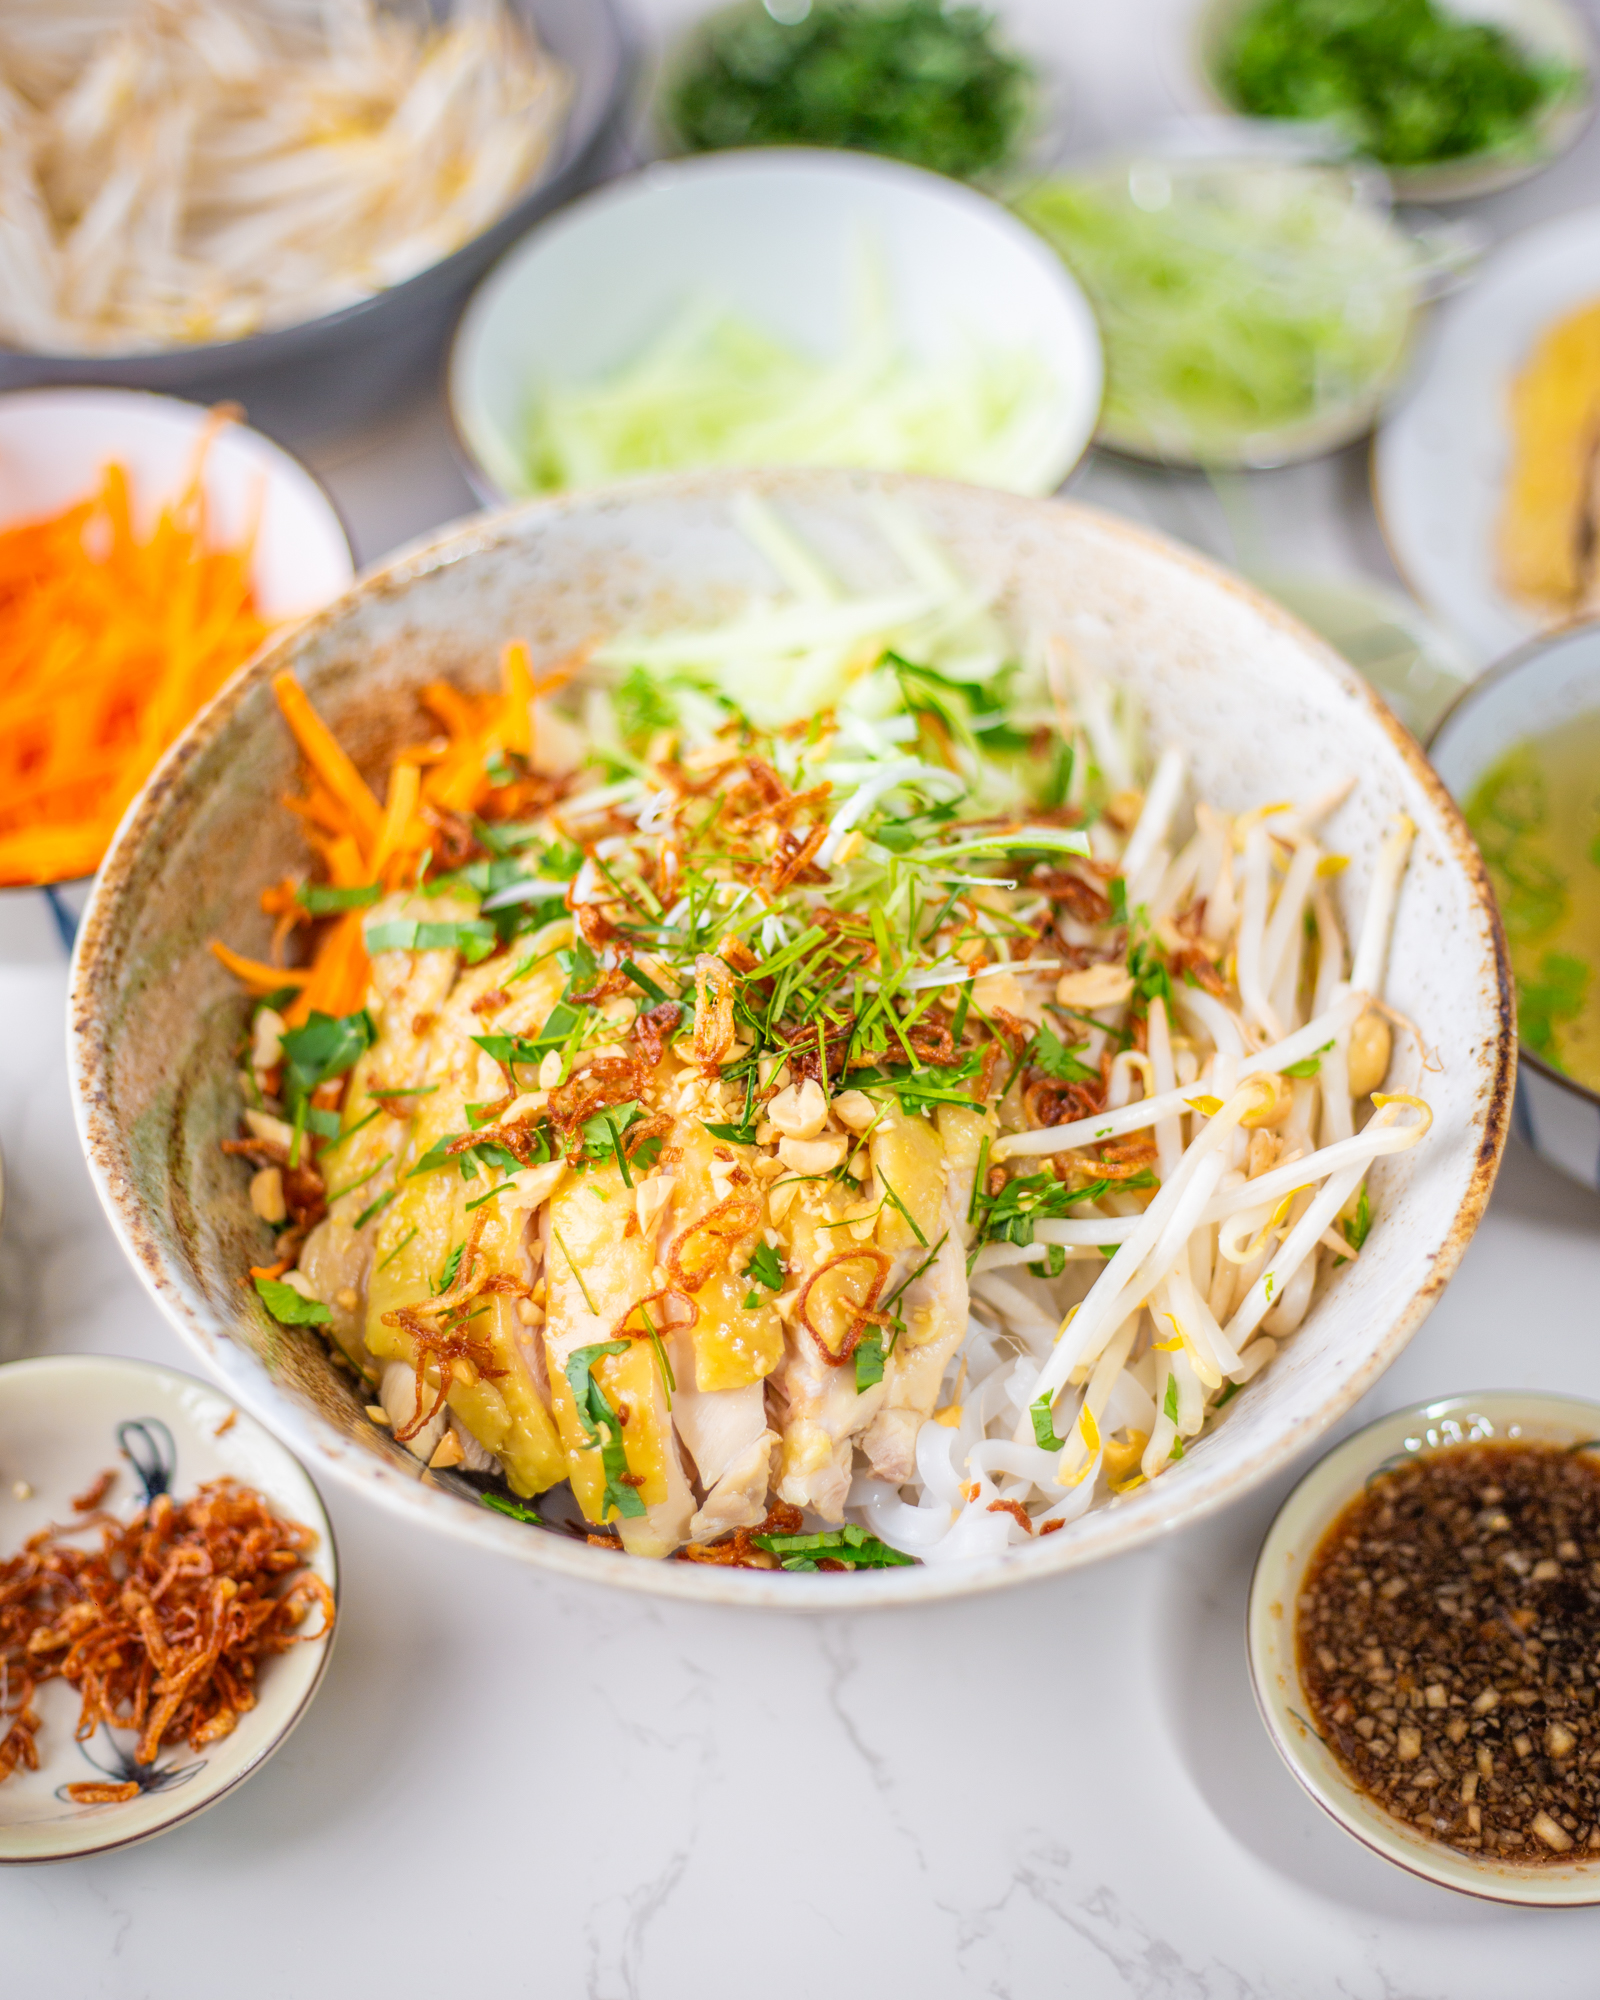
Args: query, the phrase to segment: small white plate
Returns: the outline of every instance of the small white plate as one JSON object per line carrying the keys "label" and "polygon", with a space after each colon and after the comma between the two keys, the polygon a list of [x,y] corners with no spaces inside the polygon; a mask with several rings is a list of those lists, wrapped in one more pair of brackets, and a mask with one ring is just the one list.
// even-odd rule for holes
{"label": "small white plate", "polygon": [[1410,1454],[1484,1440],[1523,1439],[1569,1445],[1600,1438],[1600,1404],[1526,1389],[1453,1397],[1397,1411],[1367,1426],[1319,1461],[1294,1489],[1272,1523],[1257,1560],[1247,1610],[1247,1646],[1255,1699],[1268,1732],[1294,1777],[1327,1813],[1365,1846],[1409,1872],[1454,1890],[1495,1901],[1548,1907],[1600,1904],[1600,1860],[1518,1866],[1491,1859],[1473,1859],[1394,1817],[1355,1784],[1308,1719],[1311,1708],[1298,1672],[1295,1614],[1305,1572],[1325,1533],[1371,1475],[1389,1462]]}
{"label": "small white plate", "polygon": [[[129,1360],[88,1356],[50,1356],[0,1366],[0,1553],[9,1556],[43,1526],[74,1520],[72,1501],[112,1465],[120,1472],[104,1506],[122,1519],[132,1516],[164,1476],[180,1500],[206,1481],[230,1477],[263,1493],[280,1516],[310,1526],[319,1538],[308,1564],[338,1596],[337,1558],[332,1531],[313,1484],[294,1458],[258,1423],[212,1387],[176,1372]],[[332,1639],[317,1636],[263,1662],[257,1700],[232,1733],[194,1751],[184,1744],[164,1747],[148,1768],[132,1764],[132,1732],[102,1730],[86,1744],[73,1740],[79,1705],[76,1691],[58,1679],[38,1690],[40,1770],[20,1770],[0,1783],[0,1864],[63,1859],[136,1843],[200,1814],[260,1768],[306,1712],[326,1670]],[[66,1785],[98,1780],[139,1780],[140,1795],[123,1803],[78,1805],[65,1795]]]}
{"label": "small white plate", "polygon": [[1019,490],[1050,493],[1070,474],[1094,434],[1103,388],[1101,346],[1094,316],[1082,292],[1053,251],[1002,205],[957,182],[888,159],[827,149],[773,148],[702,155],[649,168],[582,198],[506,254],[470,302],[451,348],[448,388],[451,413],[473,489],[491,506],[529,493],[523,440],[540,382],[593,382],[628,364],[684,309],[700,300],[748,319],[785,345],[822,357],[840,349],[856,309],[861,252],[881,256],[890,307],[905,344],[924,361],[962,350],[970,337],[1002,349],[1036,350],[1055,380],[1047,417]]}
{"label": "small white plate", "polygon": [[1538,633],[1541,621],[1498,590],[1496,535],[1510,453],[1507,397],[1538,336],[1566,313],[1600,296],[1600,207],[1562,217],[1507,241],[1487,260],[1476,283],[1439,309],[1414,378],[1419,386],[1394,409],[1377,435],[1372,461],[1375,504],[1391,556],[1415,593],[1456,635],[1482,666]]}

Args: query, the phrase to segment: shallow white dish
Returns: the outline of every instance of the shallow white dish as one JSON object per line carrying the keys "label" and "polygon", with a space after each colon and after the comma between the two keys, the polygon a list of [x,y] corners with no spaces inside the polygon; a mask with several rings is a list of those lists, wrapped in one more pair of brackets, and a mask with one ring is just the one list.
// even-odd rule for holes
{"label": "shallow white dish", "polygon": [[1518,1867],[1493,1860],[1474,1860],[1396,1819],[1357,1787],[1307,1719],[1310,1706],[1299,1678],[1294,1611],[1306,1569],[1328,1528],[1374,1472],[1396,1457],[1480,1440],[1521,1438],[1569,1445],[1600,1438],[1600,1404],[1520,1389],[1454,1397],[1397,1411],[1370,1424],[1318,1462],[1293,1491],[1273,1521],[1256,1563],[1247,1611],[1247,1643],[1253,1687],[1263,1722],[1295,1778],[1337,1823],[1384,1859],[1442,1886],[1495,1901],[1551,1907],[1600,1903],[1600,1861]]}
{"label": "shallow white dish", "polygon": [[[1478,198],[1514,186],[1542,171],[1574,144],[1592,115],[1592,50],[1590,35],[1578,10],[1559,0],[1446,0],[1445,11],[1501,28],[1531,56],[1545,63],[1561,63],[1582,73],[1583,87],[1549,105],[1531,129],[1525,151],[1482,153],[1420,166],[1386,168],[1397,197],[1407,202],[1442,202]],[[1215,77],[1223,40],[1233,21],[1253,6],[1255,0],[1211,0],[1200,9],[1191,38],[1194,81],[1208,104],[1238,117],[1245,116],[1223,93]]]}
{"label": "shallow white dish", "polygon": [[[1489,768],[1520,740],[1557,731],[1580,716],[1600,712],[1600,623],[1572,627],[1546,640],[1532,642],[1467,689],[1443,717],[1428,744],[1430,759],[1457,801],[1463,803]],[[1580,1183],[1600,1191],[1600,1094],[1553,1067],[1538,1054],[1523,1047],[1520,1054],[1513,1130],[1535,1151]]]}
{"label": "shallow white dish", "polygon": [[[1047,1575],[1130,1550],[1245,1493],[1318,1438],[1398,1354],[1447,1283],[1486,1203],[1506,1133],[1514,1061],[1503,954],[1481,864],[1444,789],[1411,740],[1354,670],[1275,605],[1190,552],[1089,508],[902,476],[800,472],[686,475],[534,504],[412,552],[256,659],[175,746],[123,826],[81,930],[71,997],[70,1057],[80,1132],[101,1199],[143,1282],[203,1363],[307,1458],[403,1515],[554,1573],[629,1589],[750,1606],[818,1609],[928,1601]],[[1334,881],[1346,915],[1361,906],[1384,830],[1396,809],[1410,813],[1420,834],[1400,899],[1387,991],[1438,1047],[1443,1068],[1425,1080],[1436,1119],[1429,1142],[1386,1161],[1373,1178],[1374,1227],[1358,1262],[1339,1271],[1290,1344],[1173,1472],[1030,1546],[964,1568],[905,1567],[851,1576],[781,1574],[628,1558],[494,1515],[419,1463],[363,1415],[363,1397],[312,1332],[268,1327],[237,1282],[260,1245],[243,1178],[216,1148],[237,1118],[233,1053],[244,1005],[207,946],[219,930],[247,951],[266,943],[258,889],[293,865],[299,835],[276,801],[292,779],[295,753],[272,704],[270,674],[290,667],[335,731],[374,778],[413,726],[413,692],[435,673],[487,686],[505,638],[522,633],[538,666],[609,630],[719,615],[778,580],[731,518],[737,494],[765,496],[851,590],[883,589],[906,574],[873,521],[882,494],[912,509],[959,567],[1017,626],[1050,628],[1132,688],[1150,713],[1155,740],[1183,739],[1199,790],[1227,812],[1324,789],[1353,772],[1360,784],[1328,823],[1328,841],[1352,860]]]}
{"label": "shallow white dish", "polygon": [[1089,444],[1100,408],[1103,378],[1099,333],[1085,297],[1051,250],[997,202],[944,177],[869,155],[813,149],[767,148],[706,155],[651,167],[573,204],[505,256],[469,303],[452,347],[448,383],[450,407],[470,481],[489,505],[528,495],[522,441],[539,384],[597,381],[629,362],[688,305],[702,298],[752,321],[788,347],[825,357],[837,352],[853,318],[862,249],[881,255],[895,323],[911,350],[924,359],[943,355],[970,335],[1000,349],[1038,349],[1056,375],[1056,394],[1026,490],[1049,493],[1065,479]]}
{"label": "shallow white dish", "polygon": [[[265,1494],[278,1514],[315,1529],[318,1539],[309,1563],[338,1599],[338,1568],[332,1531],[312,1482],[287,1449],[213,1387],[181,1374],[132,1360],[66,1355],[22,1360],[0,1368],[0,1550],[9,1555],[44,1526],[73,1520],[72,1500],[113,1465],[120,1473],[105,1502],[106,1510],[126,1519],[168,1480],[176,1498],[186,1498],[203,1482],[229,1476]],[[331,1639],[317,1638],[264,1662],[256,1701],[232,1733],[194,1751],[185,1744],[164,1747],[148,1768],[132,1764],[132,1733],[103,1728],[85,1745],[74,1742],[78,1695],[61,1680],[44,1683],[35,1700],[44,1721],[38,1736],[39,1771],[20,1770],[0,1784],[0,1863],[58,1860],[130,1845],[199,1815],[260,1768],[295,1728],[318,1689],[330,1655]],[[64,1786],[104,1778],[140,1781],[140,1795],[123,1803],[79,1804],[64,1796]]]}
{"label": "shallow white dish", "polygon": [[[180,496],[192,474],[196,448],[210,414],[204,406],[141,390],[109,388],[45,388],[0,394],[0,528],[60,511],[95,491],[105,465],[115,460],[127,471],[137,528],[146,531],[163,504]],[[281,621],[317,609],[349,584],[355,571],[348,537],[330,499],[309,472],[271,440],[239,423],[220,428],[206,455],[202,485],[217,546],[236,544],[259,518],[251,577],[264,616]]]}
{"label": "shallow white dish", "polygon": [[1578,211],[1509,239],[1486,261],[1475,284],[1439,309],[1414,375],[1416,388],[1397,405],[1377,434],[1372,463],[1375,505],[1392,557],[1415,594],[1457,635],[1481,667],[1540,630],[1538,617],[1503,594],[1497,584],[1496,532],[1511,448],[1506,405],[1513,380],[1540,334],[1555,320],[1587,301],[1600,299],[1600,211],[1599,207]]}

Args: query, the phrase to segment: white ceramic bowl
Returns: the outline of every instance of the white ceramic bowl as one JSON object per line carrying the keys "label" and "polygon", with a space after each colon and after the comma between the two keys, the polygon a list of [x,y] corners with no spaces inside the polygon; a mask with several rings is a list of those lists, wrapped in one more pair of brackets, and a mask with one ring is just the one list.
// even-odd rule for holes
{"label": "white ceramic bowl", "polygon": [[[212,1387],[176,1372],[129,1360],[69,1355],[18,1361],[0,1368],[0,1554],[9,1555],[43,1526],[74,1519],[72,1503],[108,1467],[119,1471],[105,1508],[124,1520],[149,1497],[139,1472],[165,1473],[175,1498],[188,1498],[202,1482],[230,1477],[263,1493],[279,1515],[314,1529],[318,1539],[309,1564],[338,1599],[338,1567],[331,1528],[310,1478],[276,1439]],[[165,1747],[148,1768],[132,1765],[132,1732],[101,1729],[84,1745],[74,1741],[79,1697],[62,1681],[46,1682],[38,1690],[40,1770],[17,1772],[0,1784],[0,1864],[64,1859],[133,1844],[197,1816],[254,1773],[280,1747],[305,1713],[326,1671],[332,1640],[315,1638],[268,1659],[260,1671],[257,1706],[245,1712],[234,1731],[195,1752],[186,1744]],[[67,1784],[100,1782],[138,1778],[140,1794],[124,1802],[79,1805],[63,1794]]]}
{"label": "white ceramic bowl", "polygon": [[[72,990],[70,1057],[81,1137],[103,1202],[144,1283],[206,1365],[307,1458],[400,1513],[553,1572],[624,1588],[739,1604],[814,1609],[926,1601],[1048,1575],[1132,1549],[1235,1498],[1289,1463],[1370,1386],[1422,1321],[1451,1275],[1487,1201],[1505,1134],[1514,1065],[1502,948],[1481,865],[1452,804],[1416,746],[1353,669],[1279,608],[1186,549],[1081,506],[901,476],[801,472],[687,475],[533,504],[409,554],[259,657],[203,714],[153,777],[101,872],[80,936]],[[448,1488],[363,1415],[363,1398],[311,1331],[269,1326],[237,1279],[262,1248],[242,1176],[216,1146],[238,1118],[234,1054],[245,1005],[207,947],[218,932],[247,952],[267,944],[257,890],[296,863],[299,833],[277,802],[292,780],[296,756],[271,699],[270,674],[288,667],[373,780],[418,725],[415,690],[438,672],[469,686],[491,685],[504,640],[524,635],[538,664],[565,656],[601,632],[720,615],[778,580],[731,518],[740,491],[765,496],[851,589],[886,589],[906,574],[874,522],[874,501],[889,494],[914,514],[1018,629],[1053,630],[1127,684],[1150,715],[1155,741],[1183,741],[1199,792],[1229,812],[1359,779],[1328,825],[1328,842],[1351,862],[1334,880],[1347,920],[1361,906],[1386,826],[1403,809],[1420,830],[1399,902],[1387,991],[1437,1047],[1442,1067],[1422,1081],[1436,1116],[1428,1142],[1383,1161],[1372,1177],[1375,1223],[1358,1262],[1338,1271],[1294,1338],[1170,1474],[1028,1546],[963,1568],[900,1567],[853,1576],[780,1574],[627,1558],[502,1518]]]}
{"label": "white ceramic bowl", "polygon": [[[0,528],[61,510],[93,492],[108,461],[120,462],[128,474],[136,521],[141,530],[187,485],[208,412],[203,406],[140,390],[108,388],[46,388],[0,394]],[[355,572],[348,538],[330,500],[309,472],[268,438],[238,423],[220,429],[205,458],[204,491],[218,545],[237,543],[260,513],[251,578],[261,610],[271,620],[289,619],[316,609],[349,585]]]}
{"label": "white ceramic bowl", "polygon": [[1309,1721],[1310,1704],[1299,1677],[1294,1612],[1307,1568],[1327,1530],[1375,1470],[1401,1456],[1483,1440],[1516,1438],[1570,1445],[1600,1437],[1600,1404],[1521,1389],[1447,1398],[1395,1412],[1362,1429],[1315,1465],[1294,1490],[1273,1521],[1256,1563],[1247,1610],[1248,1655],[1255,1696],[1268,1733],[1296,1779],[1331,1817],[1365,1845],[1402,1868],[1451,1889],[1501,1902],[1546,1906],[1600,1904],[1600,1861],[1520,1867],[1493,1859],[1475,1860],[1393,1817],[1355,1785]]}
{"label": "white ceramic bowl", "polygon": [[[1576,627],[1522,649],[1467,689],[1445,715],[1429,743],[1429,756],[1457,802],[1464,802],[1485,772],[1519,740],[1555,731],[1578,716],[1600,712],[1600,622]],[[1520,1057],[1513,1128],[1526,1143],[1561,1170],[1591,1188],[1600,1189],[1600,1094],[1565,1075],[1524,1045]]]}
{"label": "white ceramic bowl", "polygon": [[[128,474],[135,525],[146,531],[162,507],[185,490],[209,411],[200,405],[142,390],[115,388],[42,388],[0,394],[0,529],[58,512],[93,493],[108,462],[119,462]],[[212,532],[220,546],[236,542],[256,526],[251,581],[262,613],[273,621],[289,620],[315,610],[348,586],[355,572],[348,536],[332,502],[312,475],[277,444],[240,423],[219,430],[205,457],[204,490]],[[13,939],[33,931],[25,906],[44,894],[68,950],[83,896],[81,884],[64,884],[42,891],[0,890],[0,957]]]}
{"label": "white ceramic bowl", "polygon": [[1037,349],[1057,379],[1053,404],[1025,490],[1048,493],[1064,481],[1093,436],[1103,385],[1100,343],[1092,312],[1077,285],[1051,251],[999,204],[951,180],[892,161],[826,149],[765,149],[707,155],[652,167],[573,204],[504,257],[473,298],[456,335],[449,366],[449,403],[470,481],[489,505],[529,494],[522,442],[538,385],[599,380],[629,362],[687,305],[702,298],[748,319],[791,348],[826,358],[839,351],[854,314],[861,253],[881,254],[895,322],[912,350],[925,359],[948,353],[970,334],[999,349]]}
{"label": "white ceramic bowl", "polygon": [[[1445,0],[1445,11],[1500,27],[1529,55],[1542,62],[1564,64],[1582,73],[1582,88],[1550,104],[1531,129],[1525,149],[1470,155],[1423,166],[1387,168],[1397,198],[1409,202],[1443,202],[1478,198],[1513,186],[1542,171],[1576,142],[1592,112],[1593,43],[1581,15],[1564,0]],[[1194,80],[1208,105],[1242,117],[1217,80],[1222,46],[1235,21],[1258,0],[1206,0],[1197,13],[1192,38]]]}

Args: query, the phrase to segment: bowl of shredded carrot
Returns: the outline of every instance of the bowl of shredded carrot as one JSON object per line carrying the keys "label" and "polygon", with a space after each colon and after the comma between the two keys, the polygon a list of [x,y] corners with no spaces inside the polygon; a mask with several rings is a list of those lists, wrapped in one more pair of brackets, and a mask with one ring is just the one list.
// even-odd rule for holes
{"label": "bowl of shredded carrot", "polygon": [[127,806],[181,730],[271,633],[334,597],[354,576],[349,542],[329,500],[300,464],[230,414],[139,391],[63,389],[0,396],[0,888],[53,884],[88,876],[97,867]]}

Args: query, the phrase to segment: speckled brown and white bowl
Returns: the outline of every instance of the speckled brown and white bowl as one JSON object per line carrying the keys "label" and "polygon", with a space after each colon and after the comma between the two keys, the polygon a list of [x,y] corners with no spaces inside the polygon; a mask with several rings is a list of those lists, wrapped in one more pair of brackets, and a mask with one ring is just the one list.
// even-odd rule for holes
{"label": "speckled brown and white bowl", "polygon": [[[74,969],[69,1036],[79,1124],[90,1167],[113,1224],[152,1294],[211,1371],[305,1460],[403,1514],[558,1574],[691,1598],[811,1609],[925,1601],[1055,1573],[1132,1548],[1244,1494],[1316,1440],[1391,1363],[1440,1295],[1483,1212],[1504,1142],[1516,1060],[1504,949],[1481,865],[1454,806],[1415,746],[1351,667],[1264,597],[1174,544],[1083,507],[895,475],[796,471],[683,476],[529,505],[408,553],[256,659],[189,729],[129,813],[85,915]],[[526,637],[538,664],[614,628],[706,617],[778,582],[732,521],[729,502],[740,488],[763,493],[855,588],[877,587],[903,575],[871,521],[872,497],[891,493],[912,509],[1017,626],[1047,626],[1132,687],[1151,715],[1154,740],[1181,739],[1203,793],[1230,811],[1359,779],[1327,833],[1352,864],[1336,881],[1347,912],[1358,910],[1386,821],[1402,808],[1420,828],[1395,927],[1389,996],[1424,1028],[1441,1067],[1425,1079],[1436,1120],[1428,1143],[1382,1162],[1373,1175],[1374,1227],[1358,1263],[1339,1271],[1286,1350],[1172,1473],[1038,1543],[972,1566],[796,1576],[630,1559],[493,1515],[437,1481],[363,1416],[363,1399],[312,1331],[268,1323],[239,1276],[265,1249],[241,1176],[216,1147],[237,1119],[233,1054],[245,1003],[206,947],[219,934],[243,950],[265,950],[269,927],[256,902],[261,885],[304,863],[294,823],[277,802],[294,778],[295,749],[277,719],[268,679],[289,666],[370,776],[423,725],[414,691],[434,675],[487,685],[506,637]]]}

